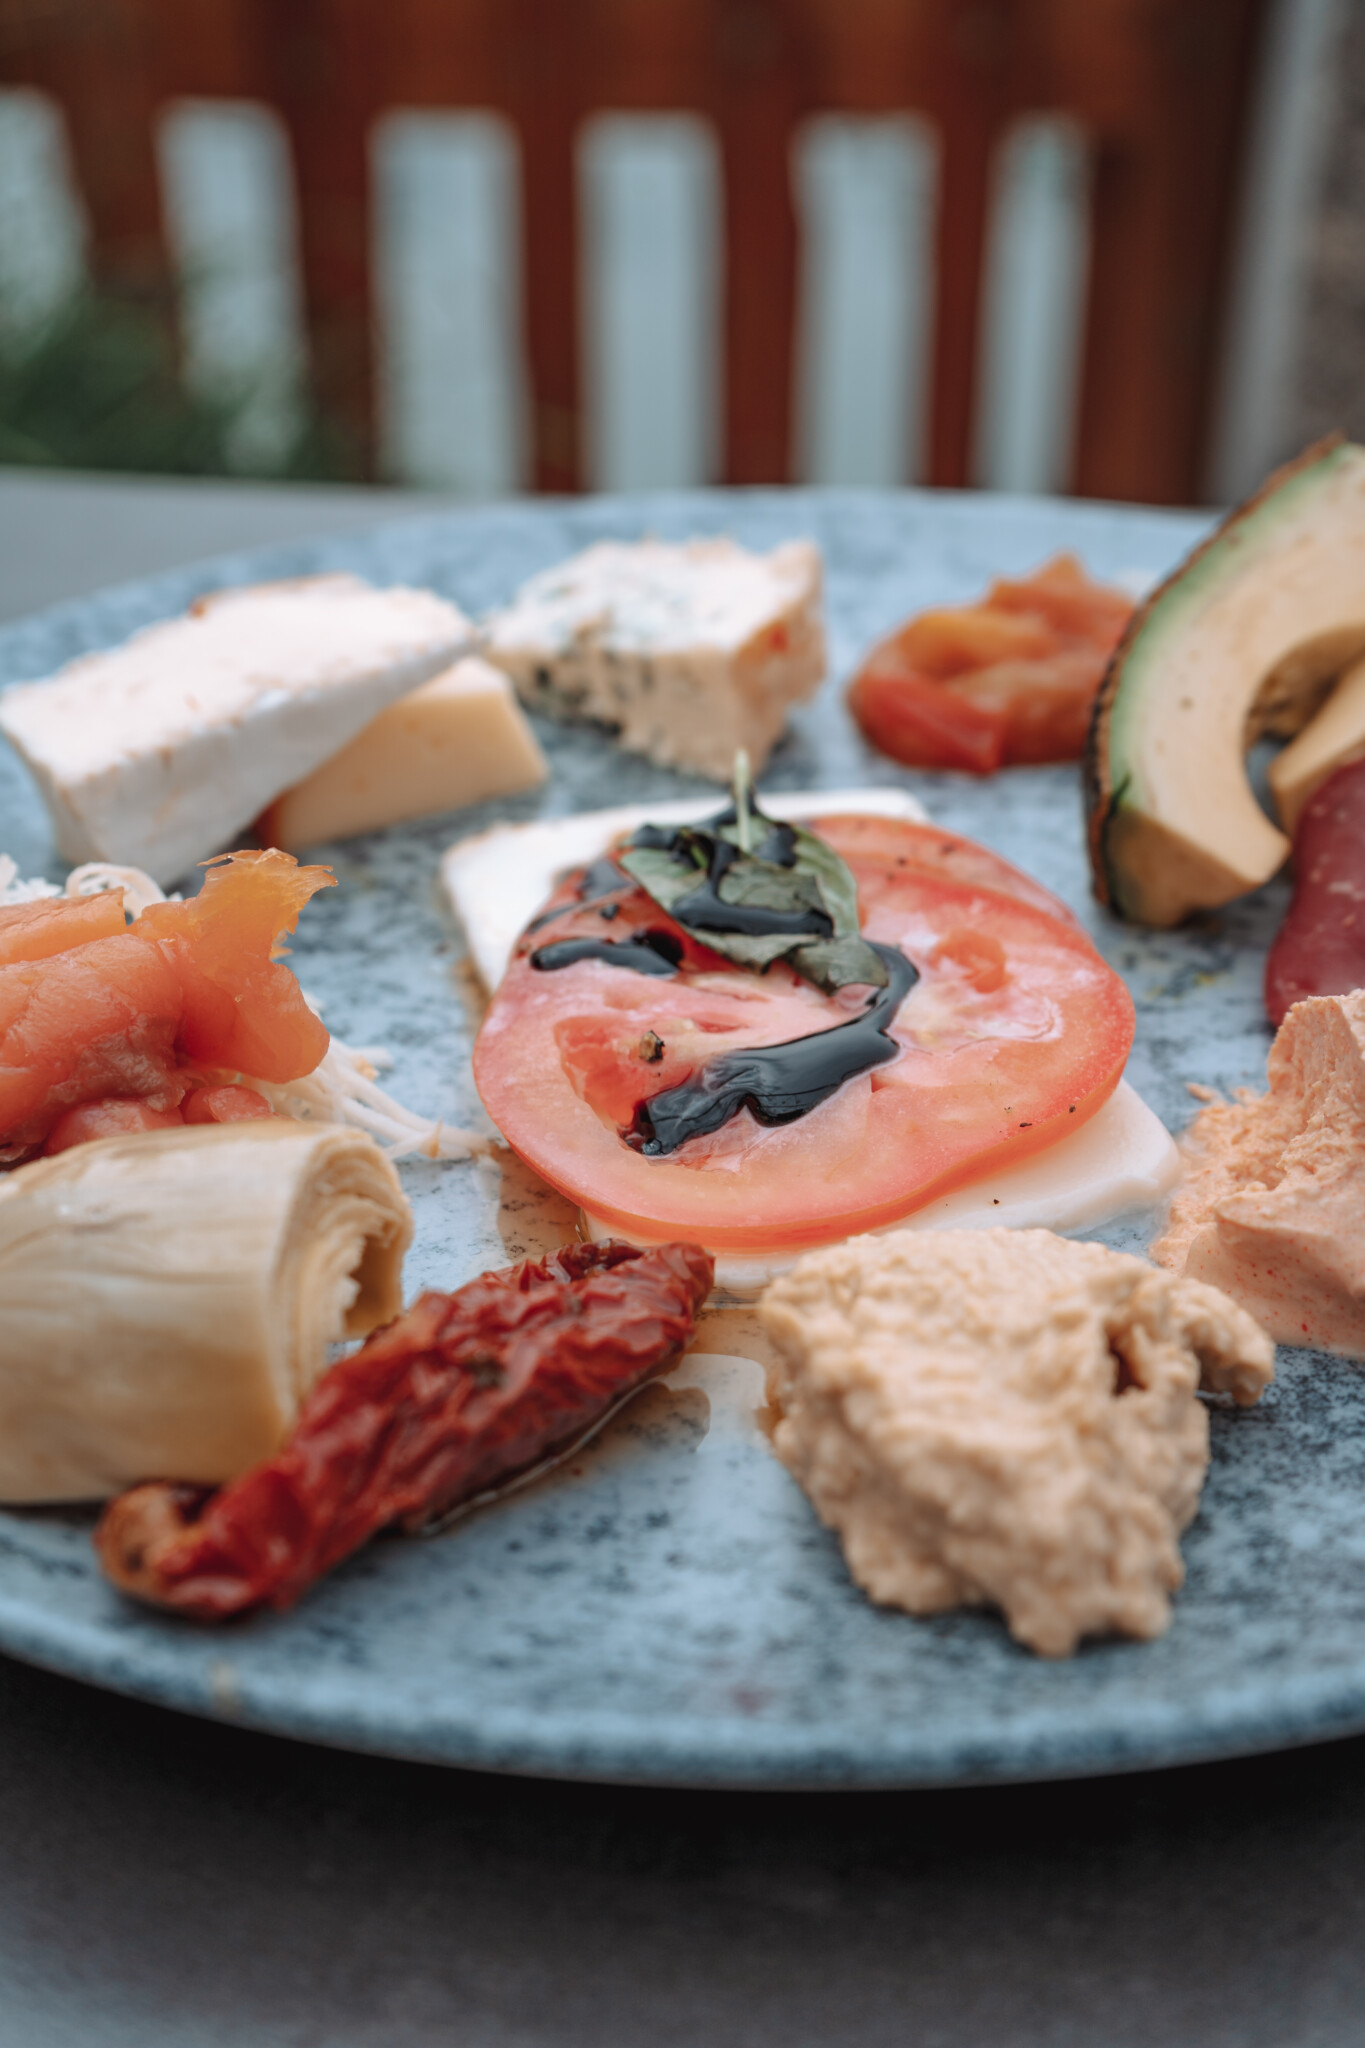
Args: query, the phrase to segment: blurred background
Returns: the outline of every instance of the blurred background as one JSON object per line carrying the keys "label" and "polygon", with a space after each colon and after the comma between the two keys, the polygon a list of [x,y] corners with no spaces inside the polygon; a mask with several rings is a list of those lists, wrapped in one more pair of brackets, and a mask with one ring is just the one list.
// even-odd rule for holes
{"label": "blurred background", "polygon": [[1365,0],[0,0],[0,465],[391,483],[464,495],[794,481],[881,486],[926,482],[1176,503],[1226,502],[1250,489],[1276,460],[1335,426],[1365,438]]}

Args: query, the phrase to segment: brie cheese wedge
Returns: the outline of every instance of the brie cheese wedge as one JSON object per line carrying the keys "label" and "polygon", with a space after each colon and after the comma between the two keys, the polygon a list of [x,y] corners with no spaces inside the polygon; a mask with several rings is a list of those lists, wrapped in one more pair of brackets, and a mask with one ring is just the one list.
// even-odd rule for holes
{"label": "brie cheese wedge", "polygon": [[0,699],[0,727],[34,774],[53,821],[60,851],[69,861],[106,860],[142,867],[164,886],[244,832],[271,801],[344,747],[383,709],[450,665],[470,648],[473,628],[458,608],[428,591],[375,588],[352,576],[334,575],[221,591],[198,601],[186,616],[147,628],[116,649],[79,658],[47,680],[16,685]]}

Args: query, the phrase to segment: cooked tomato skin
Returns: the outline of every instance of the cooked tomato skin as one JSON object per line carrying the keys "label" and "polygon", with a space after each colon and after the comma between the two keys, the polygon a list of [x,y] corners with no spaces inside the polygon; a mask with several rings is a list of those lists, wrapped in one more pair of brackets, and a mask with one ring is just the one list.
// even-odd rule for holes
{"label": "cooked tomato skin", "polygon": [[1124,594],[1092,582],[1076,558],[1063,555],[1046,564],[1029,579],[997,581],[975,606],[925,611],[874,647],[850,687],[849,708],[872,745],[909,766],[958,769],[984,776],[1007,764],[1038,764],[1078,759],[1083,751],[1095,690],[1134,607]]}
{"label": "cooked tomato skin", "polygon": [[[824,997],[779,966],[763,977],[724,967],[660,982],[587,960],[553,974],[532,968],[529,955],[551,932],[625,935],[661,914],[641,890],[624,892],[609,926],[574,905],[572,878],[554,900],[568,914],[521,943],[474,1047],[474,1075],[485,1105],[507,1140],[540,1175],[611,1229],[648,1240],[695,1235],[713,1249],[738,1251],[823,1242],[895,1221],[952,1188],[1054,1143],[1103,1106],[1121,1076],[1134,1033],[1132,1000],[1060,904],[984,850],[930,828],[853,818],[818,820],[815,828],[840,850],[858,882],[864,935],[902,948],[922,974],[891,1029],[903,1049],[893,1061],[848,1083],[809,1115],[779,1128],[759,1128],[745,1112],[712,1139],[692,1139],[668,1158],[641,1158],[618,1135],[635,1103],[682,1082],[712,1052],[778,1043],[842,1021],[862,1006],[866,990]],[[949,879],[955,843],[965,879]]]}
{"label": "cooked tomato skin", "polygon": [[96,1529],[95,1545],[114,1583],[145,1600],[203,1620],[218,1620],[260,1606],[286,1610],[313,1582],[381,1529],[397,1521],[411,1531],[550,1457],[603,1417],[622,1396],[678,1361],[714,1279],[712,1258],[697,1245],[676,1243],[644,1254],[628,1244],[568,1245],[549,1258],[482,1275],[453,1294],[430,1293],[322,1375],[283,1450],[210,1497],[198,1488],[162,1482],[140,1486],[112,1501]]}
{"label": "cooked tomato skin", "polygon": [[849,691],[849,708],[868,739],[879,750],[911,766],[957,770],[983,776],[995,773],[1005,761],[1005,720],[996,710],[980,707],[936,681],[894,664],[872,662],[861,671]]}

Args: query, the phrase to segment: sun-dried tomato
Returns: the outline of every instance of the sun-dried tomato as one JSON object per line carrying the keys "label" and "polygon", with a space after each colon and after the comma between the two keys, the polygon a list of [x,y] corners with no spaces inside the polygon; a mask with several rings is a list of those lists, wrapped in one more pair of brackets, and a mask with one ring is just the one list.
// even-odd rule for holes
{"label": "sun-dried tomato", "polygon": [[630,1391],[675,1363],[687,1345],[713,1278],[713,1259],[696,1244],[673,1243],[648,1252],[614,1241],[568,1246],[546,1259],[484,1274],[451,1295],[431,1292],[319,1380],[284,1450],[217,1492],[162,1481],[141,1485],[108,1504],[94,1537],[106,1573],[127,1593],[201,1619],[222,1619],[258,1606],[286,1609],[317,1579],[379,1530],[396,1523],[412,1531],[536,1467],[576,1441]]}

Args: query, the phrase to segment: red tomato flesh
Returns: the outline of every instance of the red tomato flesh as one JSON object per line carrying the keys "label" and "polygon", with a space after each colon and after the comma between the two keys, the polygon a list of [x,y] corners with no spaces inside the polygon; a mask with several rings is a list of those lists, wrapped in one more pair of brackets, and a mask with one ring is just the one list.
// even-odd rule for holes
{"label": "red tomato flesh", "polygon": [[[890,1028],[900,1051],[788,1125],[761,1126],[747,1108],[719,1130],[658,1158],[630,1149],[620,1135],[641,1102],[685,1081],[713,1054],[780,1043],[843,1023],[865,1006],[866,989],[825,995],[780,964],[757,976],[690,942],[641,889],[623,889],[611,920],[577,906],[574,875],[549,900],[567,914],[521,939],[474,1047],[474,1075],[484,1103],[509,1144],[546,1180],[615,1230],[649,1241],[691,1236],[714,1250],[751,1250],[825,1242],[901,1219],[948,1190],[1051,1146],[1093,1116],[1117,1086],[1132,1042],[1134,1015],[1130,995],[1057,900],[984,849],[942,831],[885,820],[839,817],[812,827],[840,851],[858,883],[862,929],[871,941],[898,946],[921,972]],[[575,937],[619,940],[667,928],[684,948],[679,974],[656,978],[586,958],[555,972],[533,968],[529,957],[542,943]]]}

